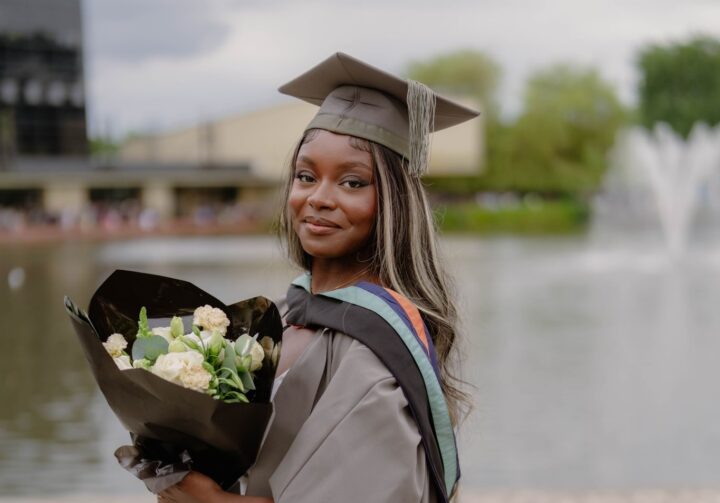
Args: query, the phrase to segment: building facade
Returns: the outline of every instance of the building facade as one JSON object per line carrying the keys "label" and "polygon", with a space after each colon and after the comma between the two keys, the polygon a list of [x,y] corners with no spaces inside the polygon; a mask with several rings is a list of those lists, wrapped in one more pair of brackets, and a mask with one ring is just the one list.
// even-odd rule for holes
{"label": "building facade", "polygon": [[[186,163],[208,166],[239,163],[249,166],[253,175],[266,180],[281,180],[293,148],[305,128],[317,111],[316,107],[298,100],[244,114],[231,116],[191,127],[159,134],[136,137],[126,142],[120,149],[120,158],[123,162]],[[432,135],[430,174],[435,175],[471,174],[479,172],[483,167],[484,149],[483,121],[479,118],[439,132]],[[476,108],[476,103],[467,103]]]}
{"label": "building facade", "polygon": [[81,8],[80,0],[0,0],[0,168],[9,169],[17,158],[27,156],[85,156],[88,152],[86,127]]}

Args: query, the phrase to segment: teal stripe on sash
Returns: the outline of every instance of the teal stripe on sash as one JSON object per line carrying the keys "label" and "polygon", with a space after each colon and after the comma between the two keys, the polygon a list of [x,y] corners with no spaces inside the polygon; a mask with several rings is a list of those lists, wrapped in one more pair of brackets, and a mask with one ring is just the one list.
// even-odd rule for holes
{"label": "teal stripe on sash", "polygon": [[[400,317],[384,300],[372,293],[359,287],[352,286],[316,294],[337,299],[373,311],[387,321],[400,336],[412,355],[421,373],[426,387],[437,440],[443,461],[445,482],[447,494],[451,494],[457,475],[457,457],[455,440],[447,405],[438,380],[431,363],[419,342]],[[291,283],[311,292],[311,278],[309,274],[302,274]]]}

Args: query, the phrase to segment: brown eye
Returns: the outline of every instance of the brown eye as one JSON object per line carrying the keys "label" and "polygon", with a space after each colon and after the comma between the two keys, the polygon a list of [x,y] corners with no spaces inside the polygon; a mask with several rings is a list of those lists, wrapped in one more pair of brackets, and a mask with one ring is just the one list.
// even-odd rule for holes
{"label": "brown eye", "polygon": [[360,180],[345,180],[347,181],[343,181],[341,185],[344,185],[350,188],[357,189],[355,188],[360,188],[368,185],[367,183]]}
{"label": "brown eye", "polygon": [[309,183],[313,181],[314,180],[312,176],[306,173],[302,172],[295,174],[295,179],[305,183]]}

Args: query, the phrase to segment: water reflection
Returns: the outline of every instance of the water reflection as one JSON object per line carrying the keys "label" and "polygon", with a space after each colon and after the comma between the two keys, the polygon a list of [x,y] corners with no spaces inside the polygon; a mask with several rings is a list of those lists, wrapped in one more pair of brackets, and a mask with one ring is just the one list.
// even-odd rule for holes
{"label": "water reflection", "polygon": [[[63,296],[68,295],[81,306],[87,306],[91,294],[116,267],[185,278],[224,300],[233,301],[263,293],[270,297],[282,295],[293,272],[279,262],[279,254],[269,240],[224,243],[221,237],[211,243],[207,240],[185,240],[181,247],[176,240],[118,243],[103,245],[68,243],[60,246],[10,247],[2,250],[0,257],[0,276],[22,267],[26,279],[21,287],[12,289],[5,283],[0,290],[0,312],[3,325],[3,363],[0,367],[0,462],[0,494],[36,494],[121,491],[138,492],[143,490],[119,468],[112,457],[114,448],[127,441],[127,436],[106,405],[91,376],[83,354],[71,330],[62,305]],[[253,247],[257,251],[251,256],[247,255]]]}
{"label": "water reflection", "polygon": [[28,492],[28,476],[33,474],[33,489],[43,486],[49,491],[58,489],[68,491],[77,486],[80,472],[78,467],[95,465],[102,460],[96,446],[100,426],[94,419],[90,405],[96,394],[95,385],[88,379],[86,362],[72,334],[67,331],[61,304],[56,301],[66,292],[84,299],[96,280],[91,247],[48,247],[14,248],[4,249],[0,265],[2,274],[20,266],[24,270],[25,280],[22,286],[12,289],[4,285],[1,296],[3,332],[3,364],[0,368],[0,423],[2,434],[2,447],[0,451],[0,488],[9,494]]}
{"label": "water reflection", "polygon": [[[710,486],[717,480],[715,469],[720,462],[720,408],[709,384],[720,379],[717,299],[720,295],[719,261],[695,260],[671,267],[658,258],[651,267],[642,267],[595,248],[589,249],[581,239],[453,239],[444,242],[456,273],[467,334],[466,377],[476,385],[476,409],[461,433],[461,457],[465,483],[471,487],[609,488]],[[38,246],[6,247],[0,253],[0,277],[5,278],[12,268],[23,267],[25,284],[12,290],[5,281],[0,288],[3,351],[0,383],[0,494],[142,493],[144,488],[117,466],[111,452],[128,438],[97,390],[62,308],[62,296],[68,294],[80,305],[86,305],[93,290],[117,267],[180,277],[194,283],[228,303],[259,294],[273,298],[283,294],[295,272],[285,264],[273,240],[262,238],[149,239],[103,244],[71,243],[50,247]]]}

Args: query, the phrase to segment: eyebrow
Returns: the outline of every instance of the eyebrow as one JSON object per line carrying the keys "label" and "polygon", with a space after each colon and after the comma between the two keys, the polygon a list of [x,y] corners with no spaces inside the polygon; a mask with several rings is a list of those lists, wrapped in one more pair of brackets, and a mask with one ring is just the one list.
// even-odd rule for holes
{"label": "eyebrow", "polygon": [[[365,163],[360,161],[348,161],[338,165],[342,168],[350,169],[356,167],[363,168],[367,170],[372,171],[371,167]],[[309,157],[304,155],[299,155],[296,162],[304,162],[314,167],[316,163]]]}
{"label": "eyebrow", "polygon": [[372,172],[372,168],[363,162],[359,161],[350,161],[343,163],[339,166],[347,168],[359,167],[365,169]]}

